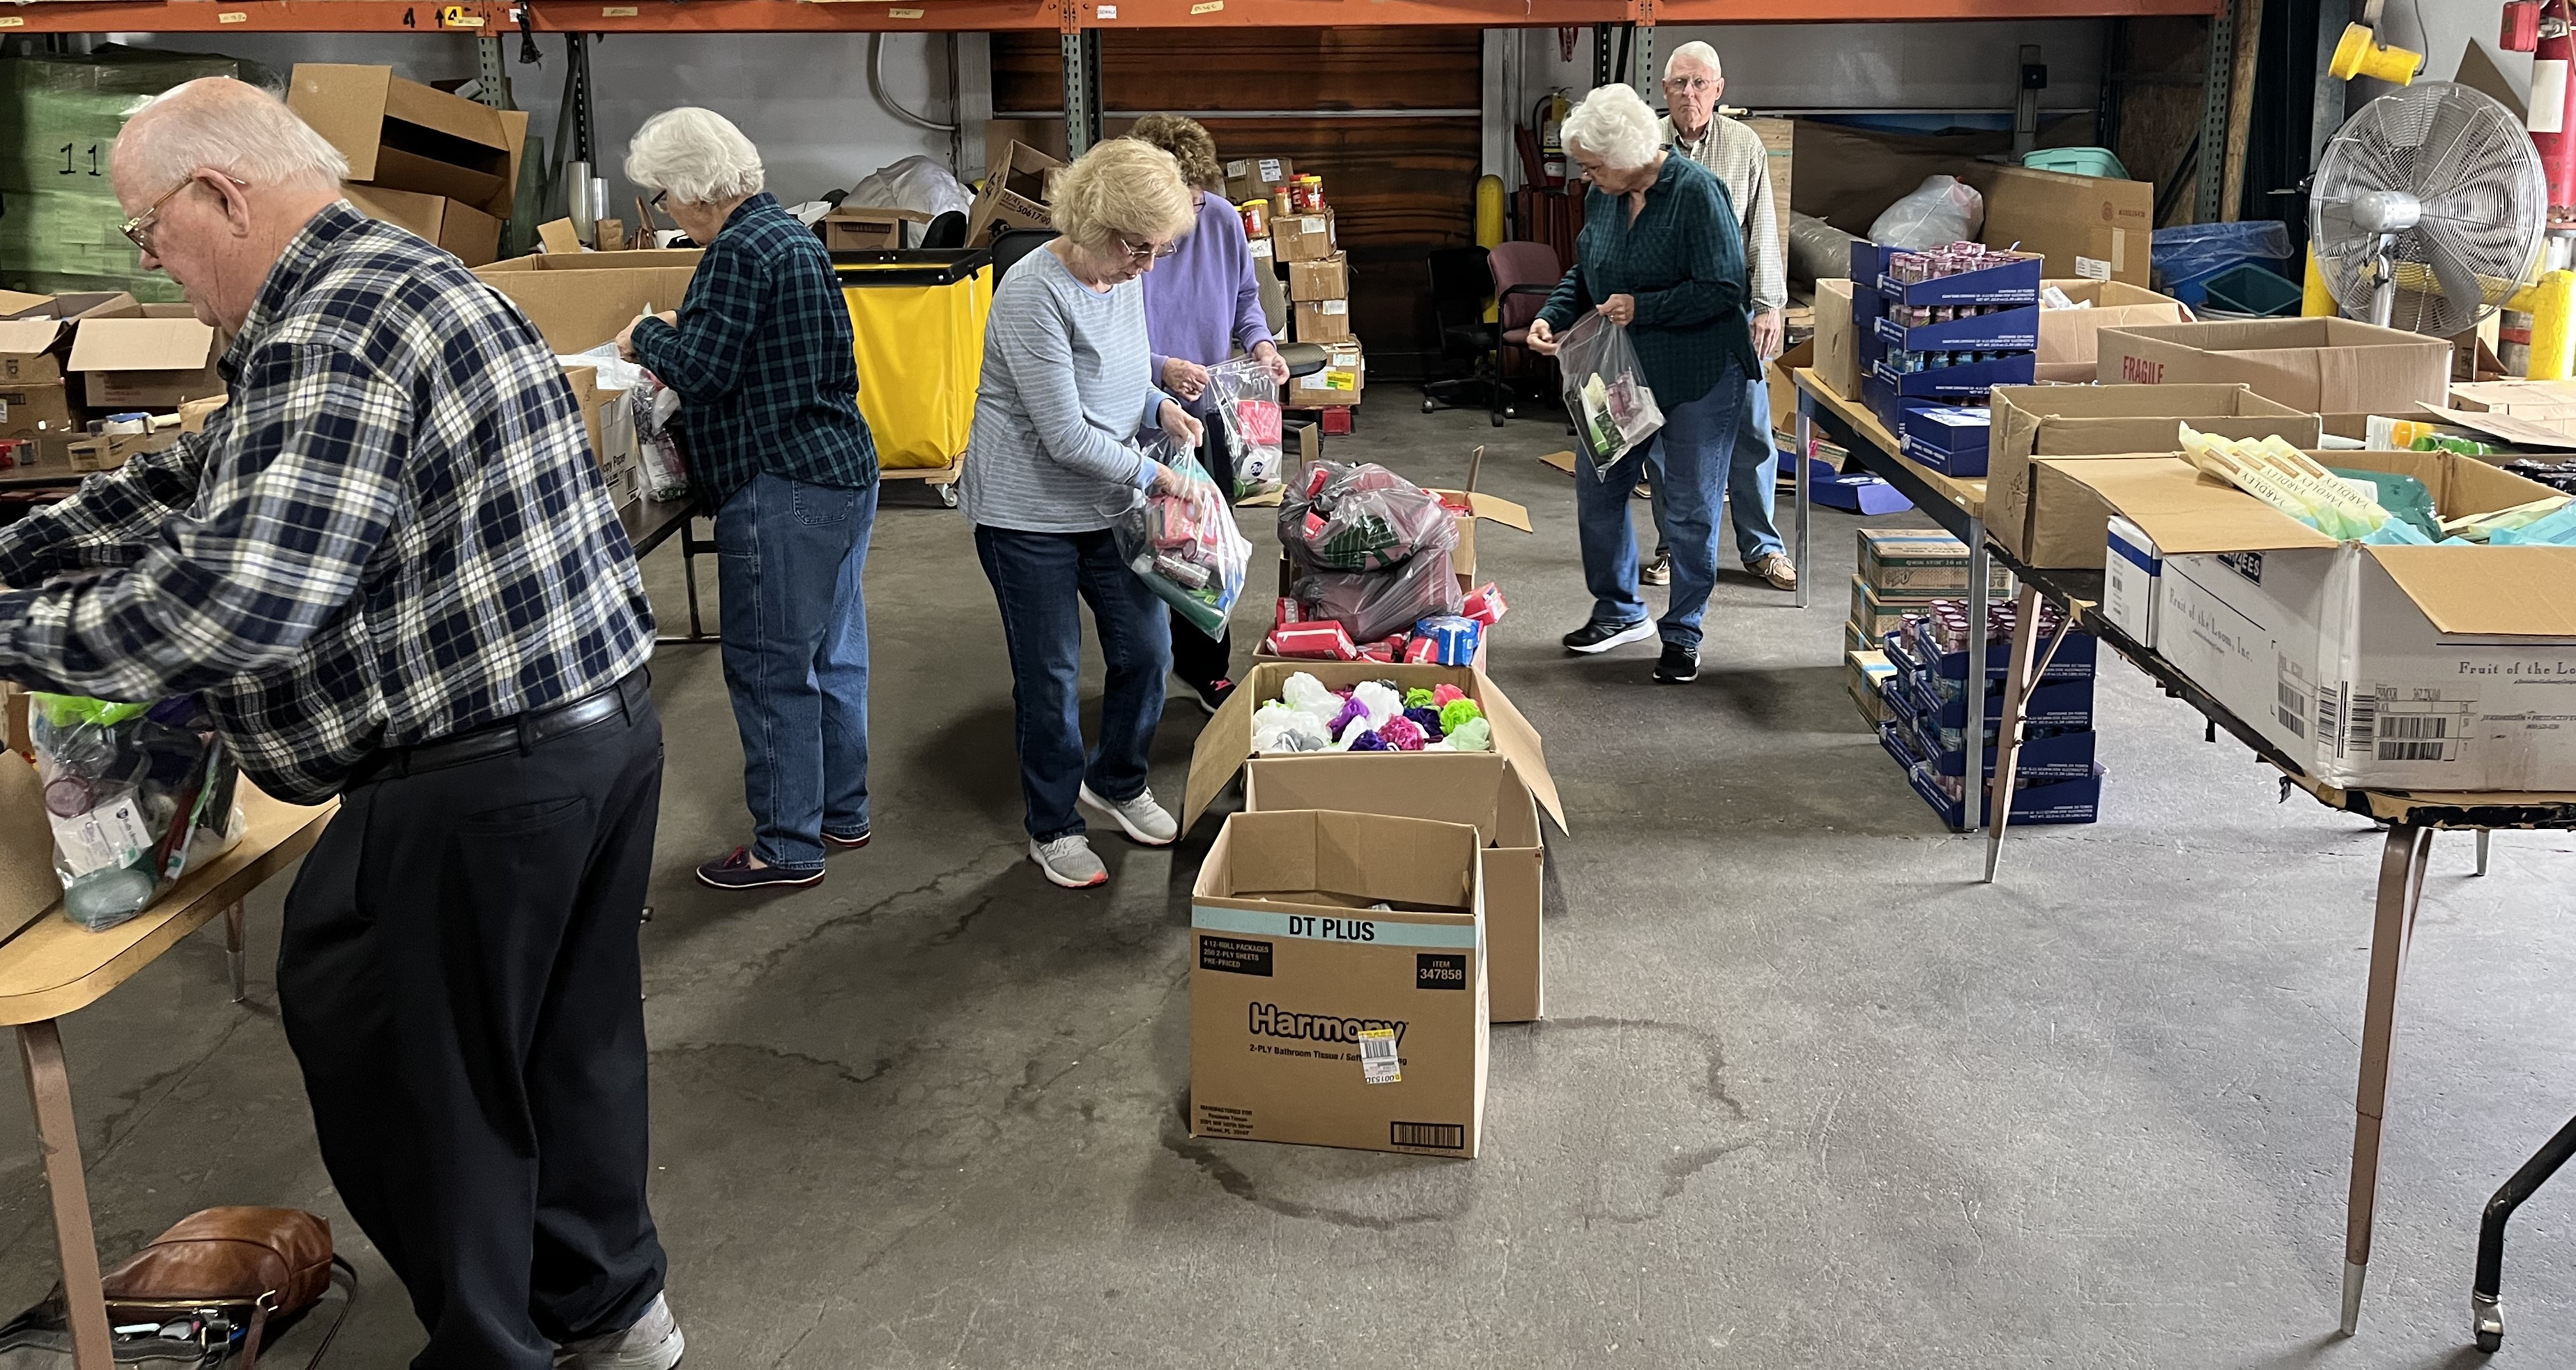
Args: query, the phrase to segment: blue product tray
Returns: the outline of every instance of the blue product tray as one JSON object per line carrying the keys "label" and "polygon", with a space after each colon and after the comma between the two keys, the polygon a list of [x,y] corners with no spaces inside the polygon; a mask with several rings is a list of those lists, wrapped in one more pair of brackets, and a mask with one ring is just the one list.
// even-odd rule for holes
{"label": "blue product tray", "polygon": [[[2097,822],[2103,767],[2090,764],[2080,776],[2016,785],[2010,809],[2011,822],[2015,824],[2073,824]],[[1942,788],[1931,766],[1916,755],[1892,725],[1881,725],[1880,734],[1883,747],[1904,768],[1910,785],[1950,827],[1959,827],[1965,822],[1965,796],[1955,800]],[[2027,759],[2032,744],[2025,743],[2024,754]]]}
{"label": "blue product tray", "polygon": [[1884,314],[1872,321],[1871,329],[1882,346],[1895,351],[2023,350],[2036,349],[2041,309],[2035,304],[1950,321],[1906,327]]}
{"label": "blue product tray", "polygon": [[[1908,664],[1921,676],[1965,682],[1968,652],[1941,652],[1919,631],[1910,628],[1902,634],[1890,634],[1891,641],[1883,647],[1904,670]],[[2098,640],[2087,631],[2071,630],[2040,678],[2041,682],[2088,680],[2095,676],[2098,659]],[[1990,679],[1999,683],[2008,678],[2011,643],[2007,641],[1988,644],[1987,667]]]}
{"label": "blue product tray", "polygon": [[2044,262],[2037,257],[1991,268],[1910,284],[1899,283],[1887,274],[1889,260],[1901,250],[1856,239],[1851,246],[1851,275],[1856,299],[1865,292],[1874,291],[1889,302],[1916,305],[1982,305],[2037,306]]}
{"label": "blue product tray", "polygon": [[1810,497],[1816,505],[1868,515],[1902,512],[1912,507],[1911,501],[1881,478],[1864,472],[1839,473],[1828,463],[1810,459]]}
{"label": "blue product tray", "polygon": [[[1946,749],[1962,746],[1967,709],[1964,694],[1941,699],[1900,669],[1887,691],[1893,708],[1915,721],[1923,735]],[[2087,730],[2094,724],[2091,680],[2045,683],[2028,693],[2025,729],[2034,734],[2043,730],[2055,732]],[[2002,690],[1990,687],[1985,696],[1983,736],[1993,736],[2002,717]]]}
{"label": "blue product tray", "polygon": [[1873,361],[1870,370],[1900,398],[1948,401],[1984,398],[1995,385],[2031,385],[2035,376],[2035,353],[2023,352],[1995,360],[1958,364],[1909,372],[1897,371],[1889,356],[1883,355]]}

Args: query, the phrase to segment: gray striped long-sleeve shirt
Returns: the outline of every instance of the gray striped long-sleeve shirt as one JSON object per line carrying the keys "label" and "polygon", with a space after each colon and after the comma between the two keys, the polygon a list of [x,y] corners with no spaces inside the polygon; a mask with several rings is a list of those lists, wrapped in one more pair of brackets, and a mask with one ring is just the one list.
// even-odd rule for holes
{"label": "gray striped long-sleeve shirt", "polygon": [[1098,293],[1080,282],[1053,251],[1042,247],[1019,260],[995,291],[988,322],[977,405],[959,484],[961,510],[976,524],[1021,531],[1074,533],[1100,530],[1134,506],[1154,469],[1136,448],[1136,435],[1158,425],[1158,408],[1168,397],[1153,384],[1141,279]]}
{"label": "gray striped long-sleeve shirt", "polygon": [[1740,221],[1748,273],[1747,305],[1756,312],[1780,309],[1786,304],[1784,246],[1768,174],[1768,152],[1757,133],[1739,121],[1713,114],[1709,128],[1696,143],[1683,143],[1671,118],[1663,118],[1661,129],[1665,142],[1712,172],[1726,188]]}

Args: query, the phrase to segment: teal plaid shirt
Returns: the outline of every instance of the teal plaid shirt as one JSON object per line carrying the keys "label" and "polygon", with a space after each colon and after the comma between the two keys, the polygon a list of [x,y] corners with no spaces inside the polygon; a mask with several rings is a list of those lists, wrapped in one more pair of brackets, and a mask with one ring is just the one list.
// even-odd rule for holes
{"label": "teal plaid shirt", "polygon": [[678,312],[677,329],[651,317],[638,323],[630,337],[638,360],[683,399],[692,477],[713,505],[763,471],[822,487],[861,488],[877,480],[877,458],[870,429],[860,413],[851,321],[827,252],[817,236],[764,191],[739,206],[706,250]]}
{"label": "teal plaid shirt", "polygon": [[1631,224],[1624,198],[1589,190],[1575,262],[1538,315],[1559,335],[1609,294],[1632,294],[1637,312],[1627,330],[1649,385],[1664,408],[1697,400],[1723,380],[1731,357],[1744,377],[1757,372],[1745,310],[1745,263],[1740,230],[1723,184],[1690,158],[1670,153],[1646,194],[1642,211]]}

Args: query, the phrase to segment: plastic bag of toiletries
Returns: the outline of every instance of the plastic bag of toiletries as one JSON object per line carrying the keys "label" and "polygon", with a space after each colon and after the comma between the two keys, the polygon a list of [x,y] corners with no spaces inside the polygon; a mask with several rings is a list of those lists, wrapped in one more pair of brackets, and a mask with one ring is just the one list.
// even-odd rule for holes
{"label": "plastic bag of toiletries", "polygon": [[1563,381],[1564,400],[1582,446],[1597,473],[1604,472],[1636,446],[1649,440],[1664,424],[1665,416],[1646,381],[1626,328],[1594,310],[1562,333],[1556,356]]}
{"label": "plastic bag of toiletries", "polygon": [[152,705],[112,703],[85,697],[36,693],[31,697],[30,731],[54,843],[55,871],[64,888],[65,916],[95,932],[111,928],[135,916],[181,875],[219,856],[238,839],[244,821],[237,804],[238,769],[196,696],[175,696]]}
{"label": "plastic bag of toiletries", "polygon": [[1223,638],[1229,612],[1242,592],[1252,548],[1235,524],[1229,503],[1190,453],[1159,434],[1146,448],[1146,456],[1189,478],[1181,494],[1152,492],[1112,526],[1121,559],[1145,582],[1149,589],[1209,638]]}

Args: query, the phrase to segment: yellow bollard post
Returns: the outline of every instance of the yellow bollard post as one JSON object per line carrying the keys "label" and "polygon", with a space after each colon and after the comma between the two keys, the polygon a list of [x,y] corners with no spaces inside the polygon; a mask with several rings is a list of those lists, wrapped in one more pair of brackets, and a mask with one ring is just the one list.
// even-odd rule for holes
{"label": "yellow bollard post", "polygon": [[[1478,180],[1475,192],[1475,230],[1477,245],[1488,248],[1496,246],[1505,240],[1505,212],[1503,183],[1499,176],[1485,175]],[[1484,314],[1485,322],[1499,322],[1498,304],[1489,303]]]}
{"label": "yellow bollard post", "polygon": [[2326,284],[2316,260],[2313,247],[2306,252],[2301,313],[2303,317],[2331,317],[2338,313],[2338,307]]}
{"label": "yellow bollard post", "polygon": [[2535,380],[2564,380],[2576,375],[2576,271],[2554,270],[2542,275],[2532,313],[2533,321],[2528,377]]}

